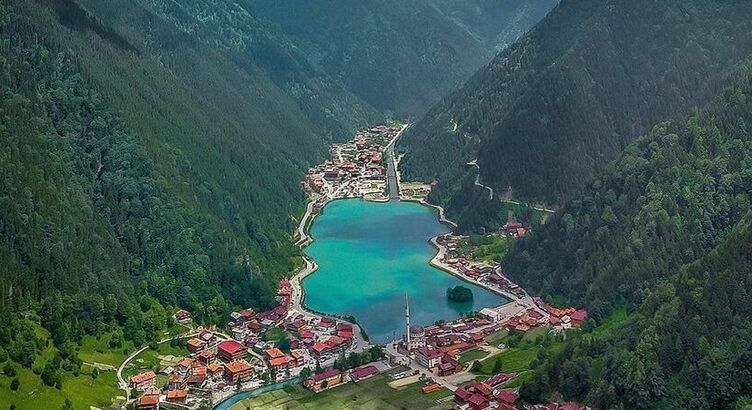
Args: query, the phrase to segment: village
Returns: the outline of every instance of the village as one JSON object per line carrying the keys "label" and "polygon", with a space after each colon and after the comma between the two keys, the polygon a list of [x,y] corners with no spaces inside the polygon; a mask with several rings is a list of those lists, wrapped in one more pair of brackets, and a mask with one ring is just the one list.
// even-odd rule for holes
{"label": "village", "polygon": [[[496,372],[479,382],[463,355],[480,348],[490,352],[503,352],[505,345],[491,342],[502,332],[523,334],[537,328],[554,333],[581,326],[587,319],[587,310],[571,308],[558,309],[527,293],[505,276],[499,262],[479,259],[463,242],[464,237],[447,234],[430,239],[437,252],[430,265],[505,297],[509,302],[495,307],[487,307],[454,321],[422,326],[410,326],[409,300],[405,299],[405,326],[403,339],[381,346],[372,346],[353,319],[330,317],[304,308],[300,280],[317,269],[315,263],[305,258],[306,267],[293,277],[279,281],[275,308],[262,312],[244,309],[231,313],[223,330],[199,328],[188,335],[184,341],[188,354],[155,371],[149,370],[130,376],[127,387],[136,399],[136,407],[143,410],[162,408],[194,409],[202,406],[214,406],[237,393],[289,381],[299,383],[316,393],[350,383],[356,383],[380,374],[388,374],[397,386],[421,382],[421,393],[428,395],[439,390],[452,392],[442,400],[457,409],[515,408],[519,395],[515,389],[503,387],[518,378],[515,372]],[[406,125],[386,126],[382,125],[358,132],[351,141],[330,147],[331,158],[308,171],[302,185],[311,200],[297,233],[299,246],[306,246],[311,240],[306,231],[311,221],[330,200],[355,197],[373,201],[389,201],[388,162],[395,161],[392,146]],[[400,184],[399,199],[424,202],[430,190],[430,184]],[[511,219],[495,235],[511,239],[525,236],[530,228]],[[175,322],[191,327],[191,312],[180,310],[174,314]],[[578,404],[550,404],[549,409],[582,409]]]}
{"label": "village", "polygon": [[388,200],[386,176],[387,170],[387,149],[405,127],[380,125],[363,131],[359,131],[353,139],[343,144],[332,145],[330,149],[331,159],[308,170],[306,177],[302,184],[304,189],[314,200],[314,208],[319,212],[328,201],[341,198],[361,198],[369,200],[382,201]]}

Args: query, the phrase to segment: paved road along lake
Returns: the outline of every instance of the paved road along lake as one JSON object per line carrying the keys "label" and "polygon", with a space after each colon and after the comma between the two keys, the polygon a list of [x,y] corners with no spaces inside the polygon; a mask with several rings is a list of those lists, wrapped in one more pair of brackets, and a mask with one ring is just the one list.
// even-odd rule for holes
{"label": "paved road along lake", "polygon": [[[307,306],[319,312],[342,315],[353,315],[367,332],[372,342],[382,343],[404,334],[404,294],[409,294],[411,311],[411,324],[428,325],[438,320],[453,320],[462,313],[503,304],[506,299],[483,288],[467,283],[429,265],[428,261],[437,253],[428,241],[431,237],[448,232],[448,228],[440,223],[433,210],[414,202],[396,202],[378,203],[350,199],[331,202],[314,222],[312,228],[313,243],[305,250],[321,267],[303,281]],[[459,304],[449,301],[446,296],[446,288],[460,284],[472,289],[475,299],[471,302]]]}

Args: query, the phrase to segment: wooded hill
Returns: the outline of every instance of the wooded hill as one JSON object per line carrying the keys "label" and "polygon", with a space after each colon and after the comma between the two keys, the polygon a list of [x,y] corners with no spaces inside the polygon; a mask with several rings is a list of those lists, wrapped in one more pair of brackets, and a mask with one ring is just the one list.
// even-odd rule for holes
{"label": "wooded hill", "polygon": [[[502,52],[463,87],[434,107],[406,133],[401,146],[407,153],[401,167],[406,177],[439,182],[434,200],[447,206],[451,218],[461,216],[464,207],[474,203],[469,191],[478,171],[466,163],[477,158],[482,182],[502,193],[511,187],[514,197],[526,201],[561,205],[578,193],[589,178],[617,157],[628,143],[647,131],[657,122],[690,112],[693,107],[706,103],[719,89],[733,65],[745,59],[752,51],[751,3],[718,0],[684,1],[592,1],[564,0],[519,41]],[[468,219],[457,221],[462,225],[482,225],[469,214]]]}
{"label": "wooded hill", "polygon": [[[246,43],[228,22],[225,33],[202,21],[213,20],[144,1],[38,1],[8,1],[0,6],[0,269],[0,361],[44,370],[43,383],[61,388],[60,371],[78,371],[80,363],[76,350],[84,335],[112,334],[110,348],[121,349],[125,340],[136,347],[162,337],[176,308],[190,309],[198,323],[222,323],[233,308],[249,306],[259,310],[272,305],[277,279],[292,272],[299,251],[288,238],[305,199],[298,183],[308,166],[323,158],[331,141],[347,138],[358,127],[384,120],[380,114],[313,67],[290,46],[236,12],[231,15],[248,34]],[[37,321],[50,333],[53,349],[34,327]],[[215,8],[216,18],[227,17],[222,8]]]}
{"label": "wooded hill", "polygon": [[752,380],[746,363],[752,355],[751,333],[752,239],[752,135],[747,124],[752,123],[752,63],[739,67],[731,84],[705,109],[680,120],[663,123],[628,146],[620,159],[588,183],[584,193],[571,201],[549,221],[513,247],[504,262],[504,271],[533,294],[543,294],[547,300],[588,307],[596,322],[608,321],[616,308],[633,312],[617,324],[595,329],[571,340],[566,348],[554,354],[540,353],[536,375],[522,387],[523,396],[536,402],[561,393],[566,399],[585,400],[599,408],[746,408],[752,396]]}
{"label": "wooded hill", "polygon": [[429,107],[460,85],[492,58],[498,47],[506,46],[531,27],[551,9],[557,0],[516,1],[512,0],[485,1],[425,0],[405,1],[395,0],[347,1],[336,0],[314,1],[245,0],[237,2],[254,14],[269,20],[290,37],[300,51],[355,94],[378,109],[400,117],[423,114]]}

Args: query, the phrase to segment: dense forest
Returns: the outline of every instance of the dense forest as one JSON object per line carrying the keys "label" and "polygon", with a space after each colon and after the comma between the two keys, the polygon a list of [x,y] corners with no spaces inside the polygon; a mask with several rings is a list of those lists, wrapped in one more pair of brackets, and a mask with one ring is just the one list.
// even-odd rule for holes
{"label": "dense forest", "polygon": [[407,177],[439,182],[435,201],[447,206],[450,216],[458,216],[469,205],[477,206],[468,193],[468,183],[479,172],[467,162],[477,159],[481,181],[499,192],[511,191],[513,197],[528,202],[561,205],[578,193],[591,176],[620,154],[625,146],[659,121],[687,113],[695,106],[704,104],[719,90],[731,67],[746,58],[752,51],[750,24],[751,3],[716,0],[696,1],[632,1],[612,0],[600,2],[564,0],[527,34],[500,54],[465,85],[434,107],[406,133],[401,146],[407,152],[401,168]]}
{"label": "dense forest", "polygon": [[748,362],[752,354],[751,288],[752,282],[752,212],[752,136],[746,124],[752,123],[752,65],[746,64],[738,69],[730,86],[706,108],[683,119],[662,123],[627,147],[621,158],[587,184],[587,189],[539,229],[513,247],[504,262],[505,272],[532,292],[542,294],[549,300],[588,306],[596,322],[608,322],[616,308],[633,312],[617,325],[584,333],[555,354],[541,353],[534,378],[522,387],[523,396],[533,401],[543,400],[554,393],[576,400],[585,400],[600,408],[728,408],[749,405],[752,388]]}
{"label": "dense forest", "polygon": [[[32,367],[46,385],[60,388],[69,373],[78,374],[81,363],[76,351],[85,336],[108,334],[110,348],[117,349],[154,342],[166,332],[176,308],[189,309],[198,323],[221,324],[231,310],[246,305],[260,310],[272,306],[276,281],[294,269],[297,250],[288,238],[305,198],[297,183],[308,165],[324,155],[329,141],[346,138],[356,128],[383,120],[380,114],[312,67],[300,55],[269,48],[266,54],[254,50],[253,57],[267,62],[272,58],[289,71],[249,61],[247,49],[219,34],[208,40],[156,11],[147,2],[86,2],[38,0],[0,4],[0,259],[0,358],[6,377]],[[276,84],[260,67],[288,77]],[[215,47],[222,37],[237,47]]]}
{"label": "dense forest", "polygon": [[256,15],[266,18],[292,39],[301,51],[333,77],[341,82],[351,91],[378,109],[401,117],[422,114],[434,103],[457,87],[494,56],[497,48],[508,45],[537,22],[551,9],[556,0],[541,0],[529,1],[499,0],[489,1],[417,0],[408,2],[397,0],[345,1],[338,0],[310,1],[245,0],[238,2]]}
{"label": "dense forest", "polygon": [[[192,310],[199,322],[216,323],[237,305],[270,306],[274,294],[273,277],[263,277],[251,257],[254,238],[238,236],[221,220],[192,206],[173,194],[139,141],[106,105],[102,95],[87,85],[69,54],[53,52],[38,42],[29,20],[8,6],[2,6],[1,43],[0,113],[2,117],[0,133],[3,143],[1,170],[0,265],[4,267],[0,281],[0,308],[5,322],[14,321],[15,312],[35,311],[60,349],[88,334],[99,334],[116,326],[122,327],[124,337],[139,345],[153,339],[156,331],[164,328],[172,312],[162,308],[179,306]],[[26,332],[12,331],[13,326],[6,322],[0,340],[13,359],[25,365],[35,362],[35,355],[24,348]]]}

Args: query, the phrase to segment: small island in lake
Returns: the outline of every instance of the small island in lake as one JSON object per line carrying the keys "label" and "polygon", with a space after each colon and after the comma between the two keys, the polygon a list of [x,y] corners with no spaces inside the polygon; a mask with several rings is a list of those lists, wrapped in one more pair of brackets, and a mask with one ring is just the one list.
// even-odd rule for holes
{"label": "small island in lake", "polygon": [[468,302],[473,300],[473,295],[472,290],[468,288],[461,285],[456,285],[458,286],[447,288],[447,296],[451,301],[459,303],[463,303]]}

